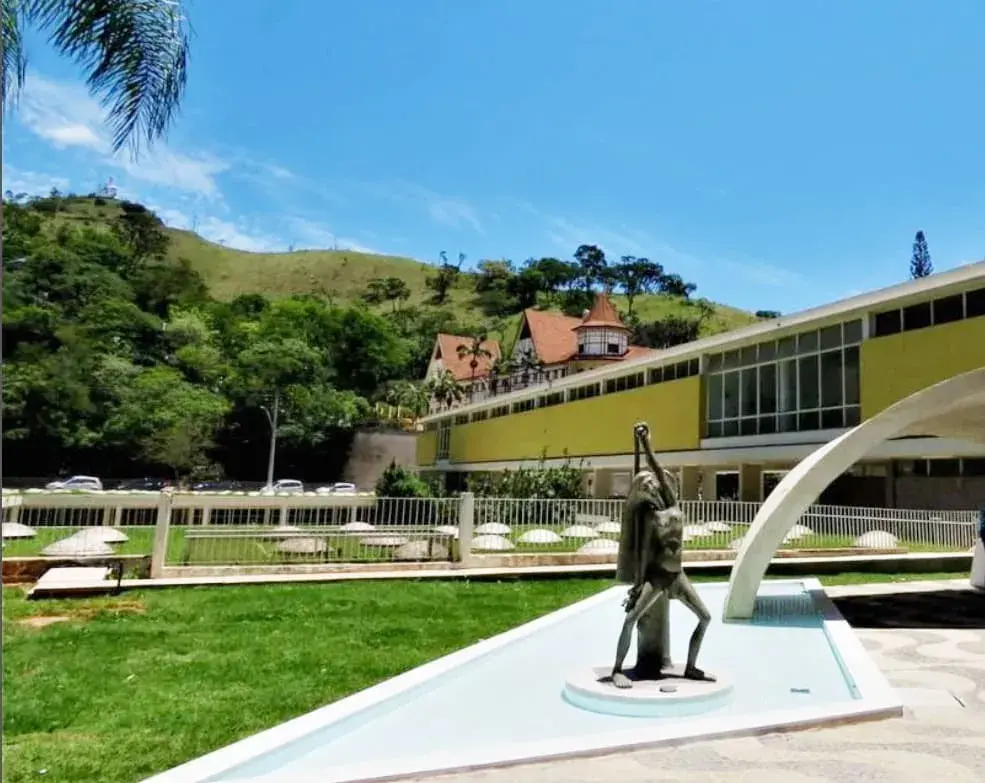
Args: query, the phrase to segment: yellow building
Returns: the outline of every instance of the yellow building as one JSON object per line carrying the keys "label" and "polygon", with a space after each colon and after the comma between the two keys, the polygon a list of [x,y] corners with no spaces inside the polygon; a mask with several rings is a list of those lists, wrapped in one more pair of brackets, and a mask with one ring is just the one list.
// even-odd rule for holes
{"label": "yellow building", "polygon": [[[584,469],[586,493],[602,498],[624,494],[632,467],[632,424],[640,419],[648,421],[659,460],[678,474],[684,498],[761,500],[788,469],[816,447],[913,392],[961,372],[985,366],[985,266],[982,262],[662,351],[574,374],[427,417],[417,446],[420,470],[445,474],[449,488],[463,488],[467,474],[543,464],[578,464]],[[962,440],[913,437],[886,442],[832,485],[821,498],[826,503],[919,508],[975,508],[985,502],[985,448]]]}

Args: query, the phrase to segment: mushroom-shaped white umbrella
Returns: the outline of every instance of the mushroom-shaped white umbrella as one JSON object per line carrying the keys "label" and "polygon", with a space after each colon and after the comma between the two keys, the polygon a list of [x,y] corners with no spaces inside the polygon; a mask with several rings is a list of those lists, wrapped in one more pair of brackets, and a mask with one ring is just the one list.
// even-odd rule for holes
{"label": "mushroom-shaped white umbrella", "polygon": [[475,551],[507,551],[515,549],[513,543],[504,537],[496,535],[481,535],[473,539],[471,548]]}
{"label": "mushroom-shaped white umbrella", "polygon": [[621,533],[621,524],[613,521],[606,521],[595,525],[595,530],[601,535],[617,535]]}
{"label": "mushroom-shaped white umbrella", "polygon": [[549,529],[533,529],[525,532],[517,539],[517,543],[536,545],[550,545],[560,543],[563,539],[555,532]]}
{"label": "mushroom-shaped white umbrella", "polygon": [[609,555],[616,555],[619,550],[619,543],[611,539],[599,538],[587,542],[580,546],[576,553],[580,554]]}
{"label": "mushroom-shaped white umbrella", "polygon": [[394,560],[407,561],[438,560],[446,560],[450,557],[448,547],[439,543],[422,540],[414,540],[399,546],[393,553]]}
{"label": "mushroom-shaped white umbrella", "polygon": [[285,554],[308,555],[316,555],[329,553],[330,549],[325,539],[316,537],[293,537],[279,542],[276,547],[277,551]]}
{"label": "mushroom-shaped white umbrella", "polygon": [[364,546],[370,547],[391,548],[396,548],[405,545],[409,540],[406,536],[392,535],[382,535],[378,536],[368,536],[360,539],[359,543]]}
{"label": "mushroom-shaped white umbrella", "polygon": [[507,525],[500,523],[485,523],[475,527],[474,534],[479,536],[486,535],[492,535],[505,536],[510,534],[511,528]]}
{"label": "mushroom-shaped white umbrella", "polygon": [[599,533],[595,528],[585,525],[573,525],[563,530],[560,535],[564,538],[579,539],[593,539],[598,537]]}
{"label": "mushroom-shaped white umbrella", "polygon": [[372,531],[375,529],[373,525],[369,523],[358,521],[354,521],[344,525],[340,528],[343,533],[363,533]]}
{"label": "mushroom-shaped white umbrella", "polygon": [[855,539],[853,546],[858,548],[875,549],[892,549],[898,547],[898,539],[889,532],[880,530],[877,530],[868,532]]}
{"label": "mushroom-shaped white umbrella", "polygon": [[56,541],[41,549],[41,555],[49,557],[60,557],[75,558],[95,556],[108,556],[114,554],[113,548],[108,544],[95,538],[82,536],[77,534]]}
{"label": "mushroom-shaped white umbrella", "polygon": [[90,539],[108,544],[126,543],[129,539],[120,529],[111,527],[98,526],[94,527],[83,528],[74,535],[81,538]]}
{"label": "mushroom-shaped white umbrella", "polygon": [[6,540],[27,539],[35,537],[36,531],[28,526],[17,522],[9,522],[7,523],[2,523],[2,539]]}

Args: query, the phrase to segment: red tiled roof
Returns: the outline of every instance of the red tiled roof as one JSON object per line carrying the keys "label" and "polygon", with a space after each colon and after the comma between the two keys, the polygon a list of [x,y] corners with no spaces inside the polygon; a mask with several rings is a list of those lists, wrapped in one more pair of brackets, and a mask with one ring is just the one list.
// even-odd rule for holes
{"label": "red tiled roof", "polygon": [[595,293],[592,307],[584,319],[574,328],[591,327],[605,327],[629,330],[621,320],[614,305],[607,295],[603,293]]}
{"label": "red tiled roof", "polygon": [[477,363],[474,376],[471,364],[473,357],[459,355],[459,346],[471,347],[475,338],[464,336],[452,335],[438,333],[437,338],[437,346],[439,355],[444,367],[448,370],[457,381],[470,381],[473,377],[477,379],[488,375],[494,362],[500,358],[501,354],[499,343],[495,340],[486,340],[481,343],[481,347],[488,351],[491,356],[482,356],[476,357]]}
{"label": "red tiled roof", "polygon": [[538,359],[545,365],[552,365],[566,361],[577,353],[577,338],[573,329],[581,323],[580,319],[551,312],[532,309],[525,309],[523,315],[529,328],[532,342]]}

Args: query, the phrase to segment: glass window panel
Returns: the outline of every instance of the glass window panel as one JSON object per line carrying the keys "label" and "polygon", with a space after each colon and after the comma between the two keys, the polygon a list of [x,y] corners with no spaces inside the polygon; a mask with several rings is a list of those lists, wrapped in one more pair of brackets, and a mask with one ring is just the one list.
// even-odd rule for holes
{"label": "glass window panel", "polygon": [[818,335],[817,331],[810,331],[798,335],[797,342],[797,352],[801,354],[816,351],[818,348]]}
{"label": "glass window panel", "polygon": [[721,370],[723,367],[723,359],[722,354],[718,353],[709,355],[707,361],[709,372],[715,372]]}
{"label": "glass window panel", "polygon": [[699,359],[695,358],[696,359],[691,359],[688,363],[688,372],[689,376],[695,376],[699,374],[700,370],[700,366]]}
{"label": "glass window panel", "polygon": [[759,367],[759,409],[760,413],[769,413],[771,414],[776,412],[776,386],[777,368],[775,364],[767,364]]}
{"label": "glass window panel", "polygon": [[707,385],[708,393],[708,420],[714,420],[721,419],[723,408],[722,402],[723,376],[719,375],[709,376]]}
{"label": "glass window panel", "polygon": [[707,425],[707,430],[708,434],[707,437],[712,438],[722,437],[723,425],[721,421],[710,422]]}
{"label": "glass window panel", "polygon": [[800,410],[808,410],[819,407],[818,355],[811,355],[798,360],[799,367],[798,396]]}
{"label": "glass window panel", "polygon": [[760,434],[772,434],[776,432],[776,415],[759,416],[759,430]]}
{"label": "glass window panel", "polygon": [[671,381],[676,379],[676,365],[668,365],[664,367],[664,381]]}
{"label": "glass window panel", "polygon": [[724,374],[724,392],[723,417],[727,419],[738,417],[739,405],[739,372],[731,372]]}
{"label": "glass window panel", "polygon": [[821,413],[821,429],[835,429],[843,427],[843,412],[842,408],[823,410]]}
{"label": "glass window panel", "polygon": [[923,302],[904,308],[903,313],[903,328],[905,332],[928,327],[932,324],[931,313],[931,302]]}
{"label": "glass window panel", "polygon": [[797,410],[797,367],[796,360],[790,360],[779,363],[778,396],[779,411],[784,412]]}
{"label": "glass window panel", "polygon": [[798,417],[797,427],[798,431],[814,431],[820,429],[819,416],[819,411],[812,411],[810,412],[804,412],[799,414]]}
{"label": "glass window panel", "polygon": [[731,420],[727,420],[723,422],[723,437],[733,437],[739,435],[739,424],[738,419],[733,419]]}
{"label": "glass window panel", "polygon": [[758,361],[762,362],[771,361],[776,358],[776,343],[772,341],[768,342],[762,343],[758,346]]}
{"label": "glass window panel", "polygon": [[796,337],[792,336],[780,340],[778,344],[778,355],[782,358],[786,358],[794,356],[796,352]]}
{"label": "glass window panel", "polygon": [[753,416],[748,418],[744,418],[740,420],[740,434],[744,436],[755,435],[757,434],[757,419]]}
{"label": "glass window panel", "polygon": [[756,346],[751,346],[741,349],[740,355],[740,362],[741,366],[748,366],[756,363],[757,359],[757,353]]}
{"label": "glass window panel", "polygon": [[843,401],[842,350],[836,350],[820,354],[821,389],[821,407],[827,408],[841,406]]}
{"label": "glass window panel", "polygon": [[650,384],[661,383],[663,380],[663,369],[658,367],[650,370]]}
{"label": "glass window panel", "polygon": [[843,325],[843,338],[845,344],[854,344],[862,341],[862,319],[858,319],[848,322]]}
{"label": "glass window panel", "polygon": [[985,315],[985,288],[966,292],[965,317],[970,318]]}
{"label": "glass window panel", "polygon": [[758,385],[756,368],[749,368],[741,371],[741,415],[746,416],[756,415],[757,411]]}
{"label": "glass window panel", "polygon": [[928,474],[932,477],[956,477],[960,475],[960,459],[933,459],[928,461]]}
{"label": "glass window panel", "polygon": [[860,422],[860,408],[857,406],[846,407],[844,411],[845,415],[845,426],[850,427],[857,426]]}
{"label": "glass window panel", "polygon": [[737,367],[739,363],[739,351],[729,351],[724,354],[724,369],[732,369]]}
{"label": "glass window panel", "polygon": [[840,347],[842,342],[841,329],[841,324],[827,327],[820,330],[819,341],[821,351],[822,350],[830,349]]}
{"label": "glass window panel", "polygon": [[879,337],[887,335],[899,333],[902,329],[902,318],[901,311],[897,309],[879,313],[874,317],[874,336]]}
{"label": "glass window panel", "polygon": [[676,364],[676,377],[679,379],[688,378],[688,362],[684,361]]}
{"label": "glass window panel", "polygon": [[955,295],[938,299],[933,302],[933,320],[934,324],[942,324],[962,320],[964,316],[964,299],[962,294]]}
{"label": "glass window panel", "polygon": [[844,404],[849,405],[858,405],[860,401],[859,360],[859,348],[855,346],[844,349]]}
{"label": "glass window panel", "polygon": [[795,432],[797,429],[797,415],[792,413],[788,414],[782,414],[778,417],[779,425],[779,432]]}

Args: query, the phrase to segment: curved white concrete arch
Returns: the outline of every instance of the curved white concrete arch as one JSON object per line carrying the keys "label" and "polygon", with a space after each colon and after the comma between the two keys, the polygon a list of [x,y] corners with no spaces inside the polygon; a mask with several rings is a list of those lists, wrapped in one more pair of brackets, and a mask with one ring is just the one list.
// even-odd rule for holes
{"label": "curved white concrete arch", "polygon": [[821,447],[804,459],[782,479],[763,504],[748,531],[731,572],[724,611],[724,619],[750,618],[753,613],[755,597],[771,559],[790,529],[829,484],[878,444],[890,438],[914,434],[952,436],[959,432],[963,440],[985,441],[985,366],[951,378],[912,394]]}

